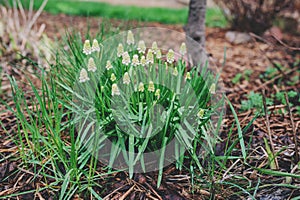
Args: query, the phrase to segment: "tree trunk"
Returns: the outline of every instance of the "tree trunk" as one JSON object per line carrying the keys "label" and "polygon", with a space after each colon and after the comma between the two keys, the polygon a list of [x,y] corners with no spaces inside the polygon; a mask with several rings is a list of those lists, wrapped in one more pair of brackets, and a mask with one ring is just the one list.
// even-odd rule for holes
{"label": "tree trunk", "polygon": [[187,38],[187,46],[190,57],[190,59],[193,63],[192,62],[192,66],[202,65],[206,63],[207,59],[205,48],[205,26],[206,4],[206,0],[190,0],[189,7],[188,23],[185,27],[185,30]]}

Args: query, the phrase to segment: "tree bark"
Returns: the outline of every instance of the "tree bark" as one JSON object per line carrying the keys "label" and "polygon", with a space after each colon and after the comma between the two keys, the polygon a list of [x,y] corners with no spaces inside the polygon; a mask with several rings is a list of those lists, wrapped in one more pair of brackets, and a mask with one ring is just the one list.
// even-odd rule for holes
{"label": "tree bark", "polygon": [[187,44],[188,52],[190,56],[190,60],[194,63],[192,63],[193,66],[202,65],[206,63],[207,59],[205,48],[205,26],[206,4],[206,0],[190,0],[189,7],[188,23],[187,24],[184,29],[185,29],[186,34],[187,38]]}

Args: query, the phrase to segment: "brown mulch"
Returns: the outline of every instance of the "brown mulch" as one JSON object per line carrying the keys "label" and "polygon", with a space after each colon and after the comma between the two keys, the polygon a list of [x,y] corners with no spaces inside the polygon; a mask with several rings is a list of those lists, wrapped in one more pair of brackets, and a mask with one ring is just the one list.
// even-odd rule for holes
{"label": "brown mulch", "polygon": [[[289,46],[300,47],[300,37],[283,34],[283,41],[287,46],[277,41],[267,38],[253,37],[251,42],[246,44],[234,45],[225,40],[226,30],[215,28],[207,28],[207,48],[212,63],[221,68],[224,61],[224,50],[226,46],[226,59],[225,65],[222,69],[221,77],[225,86],[224,91],[236,110],[242,127],[245,127],[254,116],[254,110],[241,112],[241,102],[250,91],[264,93],[269,97],[279,91],[288,91],[293,90],[299,93],[300,83],[293,85],[288,84],[292,77],[299,76],[300,65],[294,66],[295,61],[300,59],[300,51],[292,50]],[[295,158],[295,136],[300,144],[300,117],[295,110],[295,106],[300,106],[296,99],[290,113],[281,112],[287,107],[276,101],[276,105],[268,107],[269,113],[265,116],[260,116],[244,135],[246,141],[250,146],[249,166],[245,165],[241,162],[232,163],[232,174],[242,175],[248,179],[254,184],[259,180],[264,184],[287,183],[286,177],[275,177],[261,174],[254,170],[250,166],[261,168],[267,166],[268,160],[263,139],[271,140],[275,151],[280,153],[277,159],[278,169],[285,172],[297,173]],[[211,191],[197,188],[195,194],[191,194],[188,172],[178,172],[172,165],[166,169],[162,186],[157,190],[155,180],[157,173],[150,173],[145,175],[137,174],[132,181],[128,179],[127,174],[123,173],[114,174],[106,184],[108,189],[103,195],[110,199],[118,199],[122,197],[129,199],[203,199],[209,197]],[[68,16],[61,14],[54,16],[43,12],[38,23],[46,23],[46,33],[50,38],[61,40],[66,27],[71,27],[83,34],[87,31],[87,24],[89,24],[92,33],[96,33],[99,29],[99,24],[104,23],[103,19]],[[10,162],[6,159],[0,163],[0,195],[29,190],[39,187],[38,181],[32,182],[32,171],[19,171],[18,160]],[[0,119],[5,122],[8,133],[0,127],[0,159],[12,157],[17,154],[17,149],[12,141],[8,136],[15,133],[16,119],[0,105]],[[141,23],[134,21],[109,20],[111,27],[120,27],[125,30],[131,28],[144,26],[161,27],[183,32],[182,26],[176,25],[164,25],[157,23]],[[227,138],[227,132],[234,122],[233,115],[227,107],[227,115],[224,121],[224,130],[221,135],[224,142],[219,144],[218,154],[222,155],[224,147],[227,141],[237,137],[235,133],[231,138]],[[281,191],[282,198],[287,198],[291,195],[300,195],[298,190],[288,188],[268,187],[261,191],[261,198],[275,191]],[[276,67],[278,62],[282,66],[275,76],[269,79],[262,79],[261,76],[269,66]],[[14,68],[14,62],[9,63],[8,74],[22,78],[22,72],[28,71],[27,67],[18,69]],[[242,78],[240,83],[236,84],[232,83],[232,79],[239,73],[243,73],[247,70],[253,71],[248,80]],[[48,199],[54,195],[46,191],[39,196]],[[296,179],[291,179],[292,184],[300,187],[300,181]],[[231,189],[221,188],[223,194],[229,195]],[[28,199],[33,197],[34,193],[27,195],[19,199]],[[177,40],[167,35],[163,36],[167,40]],[[8,85],[8,80],[4,78],[2,85]],[[216,199],[226,199],[226,197],[216,195]],[[223,174],[223,182],[230,178]],[[182,180],[179,183],[173,180]],[[75,199],[81,199],[77,195]],[[238,132],[235,127],[234,133]],[[291,124],[292,119],[295,125]]]}

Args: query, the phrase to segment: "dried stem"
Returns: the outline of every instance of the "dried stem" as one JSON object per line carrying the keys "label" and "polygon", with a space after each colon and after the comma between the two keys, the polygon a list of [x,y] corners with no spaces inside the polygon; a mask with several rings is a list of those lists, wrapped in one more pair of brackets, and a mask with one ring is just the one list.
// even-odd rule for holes
{"label": "dried stem", "polygon": [[[7,16],[4,18],[0,18],[1,22],[3,23],[5,28],[4,33],[9,36],[9,42],[1,44],[4,46],[6,52],[16,52],[18,51],[24,56],[31,54],[37,59],[38,63],[48,65],[48,63],[43,60],[44,56],[41,57],[40,53],[45,55],[49,53],[47,49],[42,47],[41,40],[41,36],[43,35],[45,28],[45,24],[40,25],[42,26],[37,27],[33,26],[36,24],[38,18],[41,14],[48,1],[49,0],[44,0],[39,8],[35,13],[33,10],[34,0],[30,0],[29,5],[29,12],[25,11],[25,8],[21,0],[13,0],[11,4],[6,0],[7,7],[0,5],[0,16]],[[12,7],[9,6],[12,5]]]}
{"label": "dried stem", "polygon": [[268,114],[268,110],[266,105],[265,92],[266,91],[262,90],[263,103],[265,114],[266,123],[268,135],[270,143],[272,153],[272,157],[274,160],[276,167],[276,169],[279,169],[279,167],[277,159],[275,156],[275,151],[274,144],[272,138],[270,126],[269,116]]}
{"label": "dried stem", "polygon": [[295,152],[294,156],[295,160],[295,163],[298,163],[299,162],[299,158],[298,145],[297,138],[296,127],[294,121],[293,115],[291,111],[290,106],[289,100],[286,91],[285,93],[285,98],[287,105],[287,109],[289,113],[290,118],[292,126],[293,134],[293,138],[295,146]]}

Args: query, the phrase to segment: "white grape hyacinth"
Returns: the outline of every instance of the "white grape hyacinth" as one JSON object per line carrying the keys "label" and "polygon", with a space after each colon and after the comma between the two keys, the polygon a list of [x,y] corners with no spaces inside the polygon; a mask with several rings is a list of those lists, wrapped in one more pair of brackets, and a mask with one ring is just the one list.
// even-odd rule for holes
{"label": "white grape hyacinth", "polygon": [[91,47],[90,40],[85,40],[83,48],[83,53],[86,55],[88,55],[92,53],[92,48]]}
{"label": "white grape hyacinth", "polygon": [[89,58],[88,63],[88,71],[90,71],[95,72],[97,70],[96,65],[93,58],[91,58],[93,57]]}
{"label": "white grape hyacinth", "polygon": [[110,80],[114,82],[116,79],[116,77],[114,73],[112,73],[110,79]]}
{"label": "white grape hyacinth", "polygon": [[186,75],[185,80],[191,80],[191,76],[190,72],[187,72]]}
{"label": "white grape hyacinth", "polygon": [[175,57],[174,52],[172,49],[170,49],[167,54],[167,62],[171,64],[175,61]]}
{"label": "white grape hyacinth", "polygon": [[141,57],[140,63],[142,67],[143,65],[143,67],[146,66],[147,62],[146,63],[146,59],[144,55],[142,56]]}
{"label": "white grape hyacinth", "polygon": [[141,82],[140,81],[138,88],[139,93],[140,92],[144,92],[144,84]]}
{"label": "white grape hyacinth", "polygon": [[146,46],[144,41],[142,40],[140,41],[139,41],[137,49],[139,53],[143,53],[143,55],[146,51]]}
{"label": "white grape hyacinth", "polygon": [[120,43],[119,42],[117,49],[117,57],[121,57],[122,56],[124,52],[124,48],[122,44]]}
{"label": "white grape hyacinth", "polygon": [[216,84],[214,83],[210,86],[209,90],[211,94],[216,94]]}
{"label": "white grape hyacinth", "polygon": [[201,119],[202,119],[205,113],[205,110],[201,108],[200,109],[197,114],[197,117]]}
{"label": "white grape hyacinth", "polygon": [[178,76],[178,71],[176,67],[173,69],[173,73],[171,73],[175,76]]}
{"label": "white grape hyacinth", "polygon": [[158,100],[160,97],[160,89],[157,89],[155,93],[155,95],[157,98]]}
{"label": "white grape hyacinth", "polygon": [[109,70],[113,68],[113,67],[110,61],[107,61],[106,64],[106,66],[105,66],[107,70]]}
{"label": "white grape hyacinth", "polygon": [[129,85],[130,83],[130,78],[128,72],[125,72],[125,73],[123,77],[123,84]]}
{"label": "white grape hyacinth", "polygon": [[152,44],[152,49],[154,54],[156,54],[158,50],[158,46],[156,41],[155,40]]}
{"label": "white grape hyacinth", "polygon": [[150,92],[154,92],[155,91],[155,87],[153,81],[149,81],[148,90]]}
{"label": "white grape hyacinth", "polygon": [[90,80],[88,76],[88,74],[86,70],[84,69],[83,68],[80,72],[79,82],[82,83],[83,83]]}
{"label": "white grape hyacinth", "polygon": [[131,61],[130,62],[130,57],[128,53],[129,52],[124,52],[122,56],[122,64],[126,65],[127,67],[129,65]]}
{"label": "white grape hyacinth", "polygon": [[112,84],[112,96],[119,95],[120,95],[120,92],[118,87],[117,84],[113,83],[115,84]]}
{"label": "white grape hyacinth", "polygon": [[180,47],[180,50],[179,51],[182,56],[184,56],[187,52],[186,44],[183,42]]}
{"label": "white grape hyacinth", "polygon": [[153,52],[150,48],[147,53],[146,60],[146,64],[153,64],[154,62]]}
{"label": "white grape hyacinth", "polygon": [[157,59],[161,59],[162,58],[162,54],[160,49],[158,49],[156,53],[156,57]]}
{"label": "white grape hyacinth", "polygon": [[100,47],[98,42],[95,38],[93,41],[92,48],[91,47],[92,52],[100,52]]}
{"label": "white grape hyacinth", "polygon": [[132,66],[137,66],[141,63],[139,63],[139,58],[137,54],[135,54],[134,56],[133,54],[132,62]]}
{"label": "white grape hyacinth", "polygon": [[127,36],[127,44],[129,45],[133,45],[134,43],[134,37],[132,31],[129,30]]}

